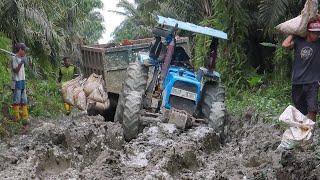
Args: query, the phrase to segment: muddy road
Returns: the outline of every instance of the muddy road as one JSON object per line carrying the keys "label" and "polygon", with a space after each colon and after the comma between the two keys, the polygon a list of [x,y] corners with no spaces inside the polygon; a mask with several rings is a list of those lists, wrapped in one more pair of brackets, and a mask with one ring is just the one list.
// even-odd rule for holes
{"label": "muddy road", "polygon": [[170,124],[151,124],[143,130],[139,137],[129,143],[125,142],[122,133],[122,129],[119,124],[111,122],[105,122],[101,116],[88,116],[80,113],[57,121],[45,121],[35,120],[29,125],[30,131],[24,135],[16,135],[7,142],[0,143],[0,179],[100,179],[113,179],[118,180],[123,179],[140,180],[159,179],[168,180],[183,179],[234,180],[241,179],[320,180],[320,153],[319,130],[316,131],[313,144],[307,147],[281,152],[275,150],[280,143],[283,130],[274,125],[268,124],[253,111],[238,117],[228,115],[223,141],[216,135],[212,129],[204,126],[194,127],[188,130],[183,131]]}

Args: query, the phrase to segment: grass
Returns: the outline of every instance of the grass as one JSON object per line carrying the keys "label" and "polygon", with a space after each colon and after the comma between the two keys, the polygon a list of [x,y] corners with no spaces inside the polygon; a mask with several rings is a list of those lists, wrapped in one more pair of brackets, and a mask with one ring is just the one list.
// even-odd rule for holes
{"label": "grass", "polygon": [[285,110],[287,106],[291,104],[291,88],[289,82],[288,84],[268,85],[263,85],[258,88],[249,90],[245,90],[241,91],[236,89],[228,88],[226,90],[226,103],[227,111],[233,114],[239,114],[243,112],[248,108],[255,108],[258,112],[258,113],[267,118],[276,121],[280,114]]}
{"label": "grass", "polygon": [[[291,84],[289,83],[277,84],[263,85],[258,88],[247,90],[241,91],[236,89],[230,88],[226,88],[226,107],[228,112],[234,114],[241,114],[249,108],[254,108],[261,116],[274,123],[281,125],[278,119],[282,113],[289,105],[293,105],[291,95]],[[320,124],[320,118],[319,113],[317,119]]]}
{"label": "grass", "polygon": [[[60,89],[56,88],[54,80],[28,80],[27,83],[27,92],[29,112],[29,116],[32,118],[40,118],[42,117],[55,118],[63,115],[63,102],[61,93]],[[0,108],[1,112],[0,119],[0,138],[10,137],[11,135],[19,133],[25,129],[23,125],[19,122],[14,121],[13,115],[11,110],[12,98],[12,94],[11,90],[7,86],[7,88],[3,90],[4,95],[0,100]]]}
{"label": "grass", "polygon": [[31,81],[28,85],[28,90],[27,94],[30,108],[29,111],[30,111],[30,115],[34,117],[48,117],[48,118],[57,116],[62,114],[63,112],[63,100],[61,92],[61,89],[57,88],[55,82],[52,80],[36,80],[32,81],[31,79]]}

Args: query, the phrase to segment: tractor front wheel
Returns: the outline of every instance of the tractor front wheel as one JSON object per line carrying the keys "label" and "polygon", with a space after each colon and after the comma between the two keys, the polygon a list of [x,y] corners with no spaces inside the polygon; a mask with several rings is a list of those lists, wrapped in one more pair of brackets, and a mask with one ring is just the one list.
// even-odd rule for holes
{"label": "tractor front wheel", "polygon": [[216,82],[206,82],[204,86],[202,92],[202,94],[200,104],[200,109],[201,113],[204,118],[208,119],[208,123],[210,127],[211,127],[219,134],[223,134],[225,121],[225,103],[224,105],[225,97],[225,90],[223,86],[220,83]]}

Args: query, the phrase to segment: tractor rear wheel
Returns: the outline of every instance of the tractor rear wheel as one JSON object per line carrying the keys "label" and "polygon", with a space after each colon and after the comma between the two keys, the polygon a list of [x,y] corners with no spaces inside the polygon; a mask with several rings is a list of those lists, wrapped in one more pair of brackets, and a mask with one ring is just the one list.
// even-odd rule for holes
{"label": "tractor rear wheel", "polygon": [[140,110],[142,106],[142,94],[136,91],[132,91],[128,93],[124,99],[123,110],[122,125],[124,133],[125,141],[129,141],[137,137],[138,134],[141,126],[140,115]]}
{"label": "tractor rear wheel", "polygon": [[120,92],[117,106],[114,121],[117,122],[122,123],[123,116],[124,102],[125,97],[128,92],[135,91],[139,92],[142,94],[145,92],[147,84],[148,76],[148,67],[144,66],[137,62],[133,63],[130,63],[127,70],[127,78],[124,83],[121,92]]}
{"label": "tractor rear wheel", "polygon": [[141,105],[146,89],[148,77],[148,67],[144,66],[137,62],[133,63],[130,63],[127,70],[127,78],[123,85],[122,91],[120,93],[118,102],[115,115],[115,120],[122,124],[124,131],[125,140],[129,141],[137,136],[140,126],[140,121],[138,117],[139,112],[141,107]]}

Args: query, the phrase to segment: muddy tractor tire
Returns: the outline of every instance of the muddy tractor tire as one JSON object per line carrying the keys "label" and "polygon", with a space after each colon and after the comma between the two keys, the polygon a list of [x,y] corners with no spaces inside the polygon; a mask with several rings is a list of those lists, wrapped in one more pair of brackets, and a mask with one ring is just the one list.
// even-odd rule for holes
{"label": "muddy tractor tire", "polygon": [[123,85],[123,87],[119,96],[119,98],[116,110],[114,121],[117,122],[121,123],[123,122],[123,118],[124,100],[128,92],[135,91],[144,94],[144,93],[146,89],[148,77],[148,67],[147,67],[136,62],[134,63],[130,63],[127,70],[127,78]]}
{"label": "muddy tractor tire", "polygon": [[206,82],[203,88],[201,100],[200,105],[200,109],[201,113],[204,118],[208,119],[208,125],[214,129],[218,134],[223,134],[224,129],[225,117],[225,103],[224,105],[225,97],[225,88],[220,83],[214,82]]}
{"label": "muddy tractor tire", "polygon": [[124,99],[123,110],[122,125],[124,133],[125,141],[129,141],[137,137],[138,134],[141,126],[140,115],[140,110],[142,106],[142,94],[136,91],[132,91],[128,93]]}
{"label": "muddy tractor tire", "polygon": [[142,93],[144,93],[146,90],[147,83],[148,77],[148,67],[147,67],[136,62],[137,63],[130,63],[127,70],[127,78],[124,84],[123,91],[124,92],[136,91]]}

